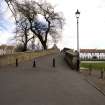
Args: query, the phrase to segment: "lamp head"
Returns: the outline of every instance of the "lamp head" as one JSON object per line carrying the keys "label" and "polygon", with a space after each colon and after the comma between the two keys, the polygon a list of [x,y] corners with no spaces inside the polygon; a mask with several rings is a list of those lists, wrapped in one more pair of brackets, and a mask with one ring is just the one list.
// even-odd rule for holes
{"label": "lamp head", "polygon": [[75,11],[76,18],[79,18],[80,14],[79,10],[77,9],[76,13]]}

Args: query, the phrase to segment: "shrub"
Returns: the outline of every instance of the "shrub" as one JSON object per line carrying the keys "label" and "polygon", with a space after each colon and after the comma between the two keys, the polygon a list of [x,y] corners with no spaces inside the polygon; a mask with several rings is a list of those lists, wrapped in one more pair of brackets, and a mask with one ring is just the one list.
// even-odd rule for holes
{"label": "shrub", "polygon": [[15,51],[18,52],[23,52],[24,51],[24,47],[23,44],[20,44],[16,46]]}

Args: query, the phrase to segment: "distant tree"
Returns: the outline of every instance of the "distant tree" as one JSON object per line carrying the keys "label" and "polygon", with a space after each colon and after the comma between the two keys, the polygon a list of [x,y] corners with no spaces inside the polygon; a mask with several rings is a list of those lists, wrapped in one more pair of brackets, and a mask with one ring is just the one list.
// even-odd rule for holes
{"label": "distant tree", "polygon": [[24,48],[24,47],[22,43],[20,43],[16,46],[15,51],[18,52],[23,52]]}

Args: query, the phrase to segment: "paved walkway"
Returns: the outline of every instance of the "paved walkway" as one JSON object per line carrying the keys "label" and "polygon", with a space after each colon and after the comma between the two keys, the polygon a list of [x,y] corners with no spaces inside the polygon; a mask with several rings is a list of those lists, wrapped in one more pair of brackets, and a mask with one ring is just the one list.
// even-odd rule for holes
{"label": "paved walkway", "polygon": [[[23,63],[18,66],[20,67],[16,68],[14,65],[5,67],[6,68],[0,68],[0,105],[105,105],[105,96],[104,96],[87,82],[86,82],[81,74],[71,70],[70,69],[64,61],[62,56],[57,54],[55,55],[51,55],[43,57],[38,58],[36,59],[36,63],[37,67],[36,68],[32,68],[32,61]],[[56,59],[56,66],[54,69],[52,66],[52,58],[55,57]]]}

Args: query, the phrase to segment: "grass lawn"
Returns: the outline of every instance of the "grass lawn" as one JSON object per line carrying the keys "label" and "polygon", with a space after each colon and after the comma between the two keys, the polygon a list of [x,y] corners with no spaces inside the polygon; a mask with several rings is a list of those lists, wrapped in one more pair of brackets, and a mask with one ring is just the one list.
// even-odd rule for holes
{"label": "grass lawn", "polygon": [[89,62],[91,63],[87,62],[88,63],[84,62],[86,63],[81,62],[80,67],[91,69],[100,70],[104,70],[105,72],[105,62],[99,62],[101,63],[95,62]]}

